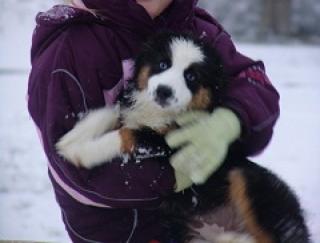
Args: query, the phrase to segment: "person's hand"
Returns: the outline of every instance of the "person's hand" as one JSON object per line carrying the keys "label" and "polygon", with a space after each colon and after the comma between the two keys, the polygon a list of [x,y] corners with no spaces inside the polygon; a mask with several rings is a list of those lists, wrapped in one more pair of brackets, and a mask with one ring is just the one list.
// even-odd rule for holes
{"label": "person's hand", "polygon": [[[177,118],[176,122],[183,128],[169,133],[166,137],[166,141],[171,148],[177,148],[182,147],[176,154],[172,156],[170,162],[175,170],[176,175],[176,191],[180,191],[190,186],[192,181],[196,184],[203,184],[211,175],[223,162],[226,156],[230,144],[240,137],[241,125],[239,119],[231,110],[224,108],[217,108],[212,114],[205,112],[188,112]],[[189,177],[191,181],[187,184]]]}

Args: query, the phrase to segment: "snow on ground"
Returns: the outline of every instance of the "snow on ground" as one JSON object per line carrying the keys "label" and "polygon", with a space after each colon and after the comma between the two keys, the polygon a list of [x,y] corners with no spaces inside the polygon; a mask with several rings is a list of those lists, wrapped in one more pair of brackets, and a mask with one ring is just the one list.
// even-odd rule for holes
{"label": "snow on ground", "polygon": [[46,160],[41,149],[34,127],[27,113],[25,101],[25,96],[27,80],[27,74],[15,75],[0,75],[0,82],[1,86],[0,93],[1,100],[0,105],[0,188],[0,240],[8,239],[25,240],[49,240],[58,242],[67,241],[60,218],[60,214],[54,198],[53,192],[47,176]]}
{"label": "snow on ground", "polygon": [[[12,27],[0,31],[0,148],[0,240],[43,240],[55,242],[68,242],[60,216],[60,212],[56,204],[47,174],[46,159],[42,151],[32,122],[28,115],[25,102],[29,62],[28,51],[30,44],[32,28],[32,20],[26,18],[27,24],[22,24],[21,20],[13,23]],[[274,137],[268,149],[260,156],[253,159],[277,173],[293,187],[301,200],[315,242],[320,242],[320,137],[320,115],[319,111],[320,97],[320,47],[299,45],[266,45],[242,44],[238,48],[244,53],[255,58],[260,58],[265,61],[271,79],[280,92],[281,96],[281,117],[276,127]]]}

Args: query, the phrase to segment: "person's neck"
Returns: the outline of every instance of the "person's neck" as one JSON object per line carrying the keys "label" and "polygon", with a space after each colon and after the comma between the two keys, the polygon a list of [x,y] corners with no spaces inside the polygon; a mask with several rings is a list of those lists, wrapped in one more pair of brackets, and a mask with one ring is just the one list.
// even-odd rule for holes
{"label": "person's neck", "polygon": [[76,8],[78,8],[89,12],[93,14],[94,15],[96,15],[95,11],[91,9],[88,9],[84,4],[82,0],[71,0],[70,3],[70,5]]}
{"label": "person's neck", "polygon": [[161,1],[160,3],[156,4],[152,1],[146,0],[137,0],[137,3],[143,7],[150,16],[153,19],[157,17],[171,4],[173,0],[169,0]]}

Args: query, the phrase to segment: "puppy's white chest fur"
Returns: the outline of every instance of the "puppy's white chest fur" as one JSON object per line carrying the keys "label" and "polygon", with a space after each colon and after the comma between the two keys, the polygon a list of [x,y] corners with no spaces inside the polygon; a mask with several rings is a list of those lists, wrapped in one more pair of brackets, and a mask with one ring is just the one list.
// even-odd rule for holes
{"label": "puppy's white chest fur", "polygon": [[155,130],[169,126],[173,122],[176,117],[176,112],[168,110],[163,109],[158,105],[153,102],[151,102],[148,93],[145,91],[140,92],[136,91],[132,96],[132,98],[135,102],[133,106],[129,108],[122,110],[121,113],[123,120],[124,126],[133,129],[137,129],[143,127],[148,127]]}

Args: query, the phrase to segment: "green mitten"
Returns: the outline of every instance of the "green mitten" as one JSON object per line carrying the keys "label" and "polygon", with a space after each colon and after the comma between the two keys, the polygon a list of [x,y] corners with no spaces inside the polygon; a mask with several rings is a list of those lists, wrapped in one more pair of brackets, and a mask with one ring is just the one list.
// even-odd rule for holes
{"label": "green mitten", "polygon": [[180,192],[192,186],[193,183],[189,177],[183,174],[179,171],[175,169],[175,180],[176,178],[175,192]]}
{"label": "green mitten", "polygon": [[[231,110],[224,108],[217,108],[212,114],[204,112],[189,112],[177,118],[176,122],[183,128],[172,132],[167,135],[166,140],[169,146],[172,148],[183,147],[180,151],[171,158],[171,164],[177,172],[185,177],[186,176],[190,178],[193,183],[200,184],[204,183],[211,175],[223,162],[226,156],[230,144],[240,137],[241,129],[241,125],[239,119]],[[186,183],[179,182],[180,176],[177,177],[177,188],[183,188],[179,186]]]}

